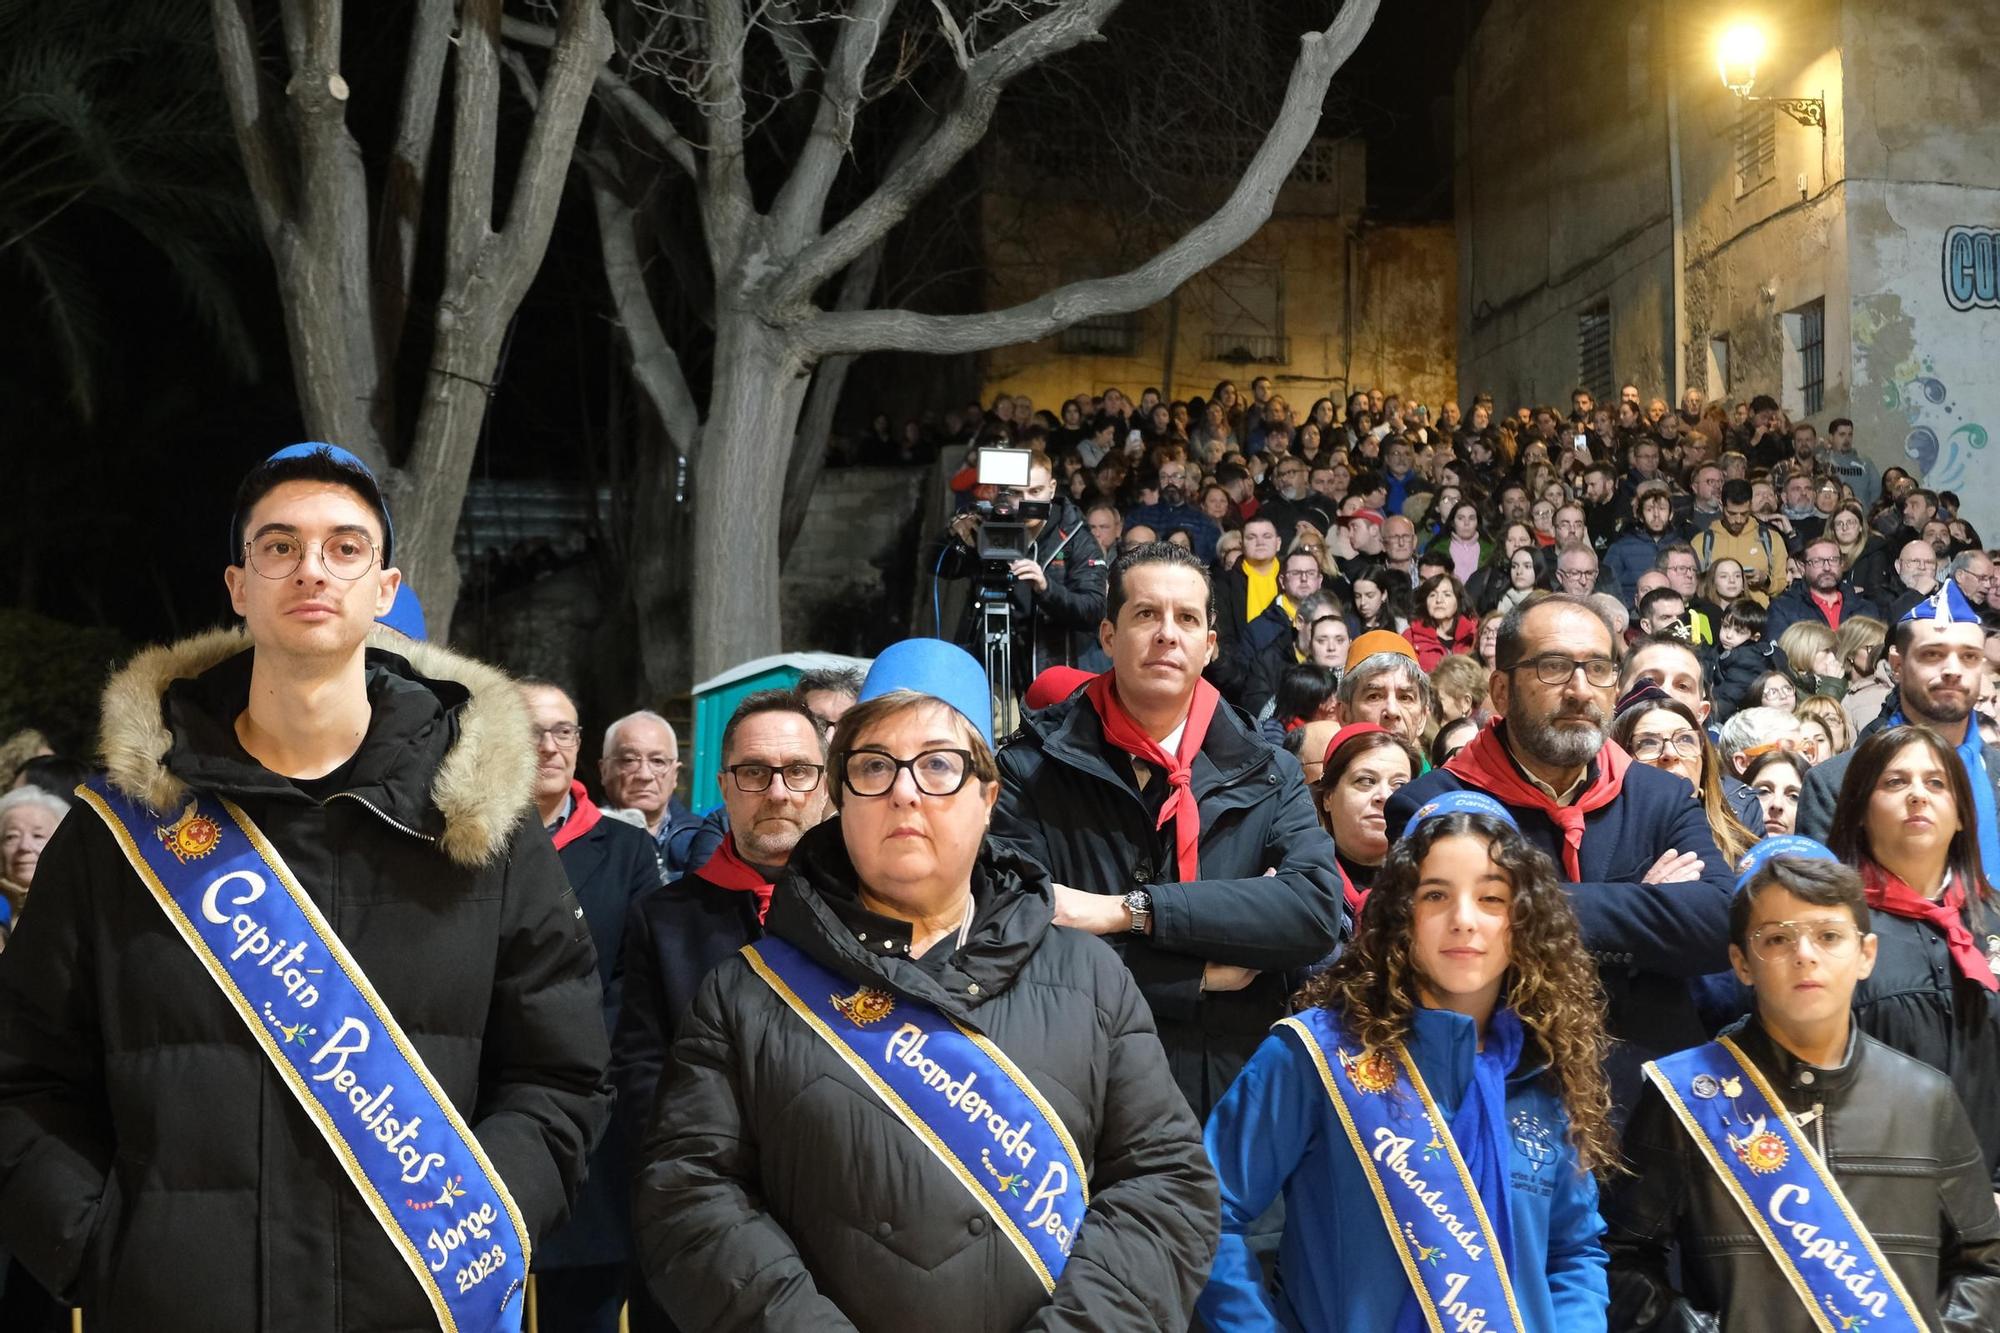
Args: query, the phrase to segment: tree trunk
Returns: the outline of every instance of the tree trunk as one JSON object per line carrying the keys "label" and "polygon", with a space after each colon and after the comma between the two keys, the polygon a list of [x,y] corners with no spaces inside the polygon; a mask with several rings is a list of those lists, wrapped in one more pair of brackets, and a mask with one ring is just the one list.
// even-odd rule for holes
{"label": "tree trunk", "polygon": [[842,355],[824,359],[815,371],[802,410],[784,484],[780,523],[780,563],[787,559],[801,529],[823,468],[836,412],[855,357]]}
{"label": "tree trunk", "polygon": [[810,373],[791,352],[786,336],[739,308],[719,311],[715,380],[701,449],[692,476],[694,518],[692,624],[694,643],[693,677],[697,683],[741,662],[780,651],[779,496]]}

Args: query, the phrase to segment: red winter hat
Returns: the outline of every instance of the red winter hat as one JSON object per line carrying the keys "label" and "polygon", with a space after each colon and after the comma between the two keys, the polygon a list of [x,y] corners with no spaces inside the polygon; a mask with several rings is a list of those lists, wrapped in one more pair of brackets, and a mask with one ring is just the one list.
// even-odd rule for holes
{"label": "red winter hat", "polygon": [[1040,673],[1030,685],[1024,696],[1024,705],[1030,711],[1037,711],[1067,699],[1085,684],[1094,678],[1095,673],[1067,666],[1051,666]]}

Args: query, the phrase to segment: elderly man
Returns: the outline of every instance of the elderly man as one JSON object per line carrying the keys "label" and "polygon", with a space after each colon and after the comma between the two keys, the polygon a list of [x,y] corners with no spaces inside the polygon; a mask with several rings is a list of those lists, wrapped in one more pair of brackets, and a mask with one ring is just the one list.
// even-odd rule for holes
{"label": "elderly man", "polygon": [[[1893,626],[1886,658],[1894,688],[1887,711],[1862,733],[1905,723],[1928,725],[1959,753],[1976,803],[1972,825],[1977,830],[1982,864],[2000,865],[2000,749],[1984,744],[1971,714],[1983,691],[1987,666],[1984,629],[1977,614],[1953,582],[1946,581],[1931,599],[1914,607]],[[1830,835],[1834,809],[1854,748],[1816,765],[1806,777],[1800,796],[1796,832],[1824,841]]]}
{"label": "elderly man", "polygon": [[1400,515],[1386,517],[1382,523],[1383,569],[1387,574],[1407,578],[1414,589],[1419,580],[1417,568],[1415,527],[1409,519]]}
{"label": "elderly man", "polygon": [[1419,666],[1414,649],[1401,636],[1385,631],[1372,631],[1354,640],[1336,696],[1334,714],[1339,724],[1370,723],[1384,727],[1423,751],[1423,731],[1432,711],[1433,693],[1430,677]]}
{"label": "elderly man", "polygon": [[1047,868],[1055,880],[1055,921],[1102,936],[1124,959],[1149,1002],[1178,1084],[1199,1117],[1205,1117],[1286,1005],[1300,970],[1322,959],[1336,945],[1342,904],[1331,841],[1323,832],[1296,761],[1261,740],[1200,676],[1215,643],[1208,572],[1198,559],[1170,543],[1157,543],[1123,555],[1112,569],[1100,637],[1113,669],[1064,702],[1030,715],[999,753],[1002,785],[991,834]]}
{"label": "elderly man", "polygon": [[1707,1036],[1689,995],[1687,981],[1726,967],[1730,869],[1717,850],[1701,805],[1690,799],[1686,779],[1633,761],[1605,736],[1619,675],[1611,629],[1587,601],[1560,592],[1509,612],[1499,628],[1497,663],[1488,688],[1496,720],[1446,765],[1408,784],[1391,797],[1386,812],[1392,841],[1423,803],[1443,790],[1480,789],[1509,807],[1525,835],[1553,857],[1610,1000],[1606,1024],[1618,1044],[1608,1066],[1616,1105],[1629,1111],[1637,1092],[1639,1065],[1646,1059],[1697,1044]]}
{"label": "elderly man", "polygon": [[1716,743],[1726,771],[1740,777],[1756,759],[1776,750],[1796,748],[1801,726],[1796,716],[1782,708],[1757,706],[1738,710],[1718,729]]}
{"label": "elderly man", "polygon": [[[538,819],[551,838],[596,947],[607,1040],[618,1021],[621,991],[621,950],[627,915],[635,901],[661,884],[660,865],[649,837],[625,821],[604,819],[575,774],[582,736],[575,704],[564,689],[546,680],[521,681],[536,747],[537,763],[534,794]],[[589,1157],[587,1180],[568,1221],[549,1236],[534,1254],[540,1316],[552,1328],[574,1329],[581,1333],[617,1333],[632,1249],[628,1198],[627,1137],[615,1122]]]}
{"label": "elderly man", "polygon": [[1890,589],[1889,613],[1891,623],[1897,621],[1913,607],[1934,594],[1939,582],[1939,564],[1937,554],[1929,542],[1916,538],[1905,543],[1898,552],[1893,567],[1894,575]]}
{"label": "elderly man", "polygon": [[680,767],[677,734],[664,717],[643,709],[614,721],[604,734],[599,773],[607,799],[607,811],[642,824],[654,841],[664,877],[677,879],[687,868],[688,850],[702,822],[674,794]]}

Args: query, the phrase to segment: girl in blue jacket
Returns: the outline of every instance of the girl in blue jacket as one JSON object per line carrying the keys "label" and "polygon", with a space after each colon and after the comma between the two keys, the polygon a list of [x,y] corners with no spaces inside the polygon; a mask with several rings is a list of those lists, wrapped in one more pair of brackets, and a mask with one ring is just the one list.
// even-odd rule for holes
{"label": "girl in blue jacket", "polygon": [[[1606,1046],[1597,973],[1548,857],[1523,839],[1505,808],[1480,793],[1452,791],[1421,808],[1379,872],[1346,952],[1296,997],[1302,1012],[1276,1027],[1212,1113],[1205,1139],[1222,1187],[1222,1242],[1198,1311],[1213,1333],[1283,1329],[1319,1333],[1418,1333],[1428,1327],[1580,1333],[1606,1329],[1607,1285],[1594,1177],[1619,1160],[1602,1066]],[[1266,1290],[1247,1235],[1280,1191],[1286,1203],[1276,1293]]]}

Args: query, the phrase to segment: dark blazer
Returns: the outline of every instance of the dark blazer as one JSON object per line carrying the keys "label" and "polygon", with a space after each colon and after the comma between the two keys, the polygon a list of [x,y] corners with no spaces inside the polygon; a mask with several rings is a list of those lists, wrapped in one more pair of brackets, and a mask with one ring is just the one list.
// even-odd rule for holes
{"label": "dark blazer", "polygon": [[[1795,582],[1771,600],[1764,636],[1765,641],[1775,644],[1785,630],[1798,621],[1811,619],[1826,625],[1826,617],[1803,583]],[[1841,616],[1843,621],[1855,616],[1884,617],[1883,609],[1849,582],[1843,581],[1836,590],[1842,597]]]}
{"label": "dark blazer", "polygon": [[[1702,1042],[1708,1037],[1689,994],[1688,981],[1728,967],[1728,912],[1734,876],[1715,845],[1703,808],[1683,778],[1636,762],[1627,769],[1621,797],[1588,814],[1579,857],[1581,880],[1565,884],[1586,946],[1594,954],[1608,1001],[1607,1026],[1616,1043],[1607,1065],[1615,1104],[1628,1113],[1636,1098],[1642,1062]],[[1391,797],[1385,811],[1392,843],[1422,804],[1445,791],[1472,787],[1456,774],[1441,767],[1409,783]],[[1550,855],[1561,875],[1563,838],[1559,829],[1541,809],[1508,804],[1527,839]],[[1696,853],[1704,864],[1701,880],[1653,885],[1640,882],[1647,869],[1668,849]]]}
{"label": "dark blazer", "polygon": [[[1198,881],[1176,878],[1174,826],[1157,821],[1167,784],[1159,774],[1141,791],[1127,755],[1108,746],[1095,707],[1081,695],[1029,717],[999,753],[1003,789],[993,815],[992,836],[1047,868],[1055,882],[1110,895],[1144,887],[1153,895],[1153,933],[1107,937],[1131,971],[1150,1007],[1177,1082],[1198,1115],[1204,1117],[1285,1009],[1296,979],[1288,974],[1320,961],[1336,946],[1343,912],[1333,842],[1320,825],[1296,760],[1259,738],[1238,711],[1219,706],[1191,771],[1201,815]],[[1206,960],[1256,969],[1261,975],[1241,991],[1213,993],[1201,989]]]}
{"label": "dark blazer", "polygon": [[[557,853],[596,946],[607,1039],[617,1026],[623,981],[622,943],[627,915],[636,901],[660,884],[660,866],[653,841],[643,829],[606,816]],[[536,1270],[620,1263],[630,1255],[628,1139],[615,1120],[590,1157],[585,1186],[572,1208],[571,1219],[547,1237],[534,1253]]]}

